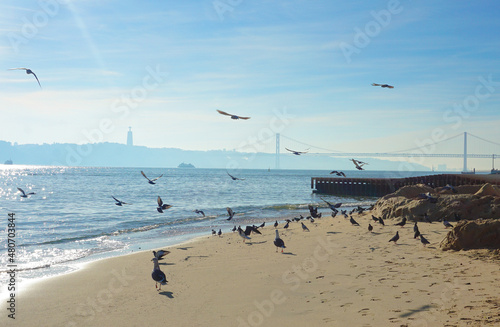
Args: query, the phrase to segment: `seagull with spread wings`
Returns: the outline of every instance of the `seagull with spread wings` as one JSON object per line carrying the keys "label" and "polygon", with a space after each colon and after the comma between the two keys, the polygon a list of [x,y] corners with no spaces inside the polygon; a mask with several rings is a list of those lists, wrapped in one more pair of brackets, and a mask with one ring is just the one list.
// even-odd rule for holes
{"label": "seagull with spread wings", "polygon": [[25,68],[13,68],[8,70],[25,70],[26,72],[26,74],[32,74],[36,79],[40,87],[41,88],[42,88],[40,83],[39,80],[36,75],[31,69]]}
{"label": "seagull with spread wings", "polygon": [[285,149],[290,152],[291,152],[295,155],[299,155],[307,153],[307,151],[304,151],[300,152],[302,151],[297,151],[286,148]]}
{"label": "seagull with spread wings", "polygon": [[243,178],[238,178],[233,176],[227,172],[226,172],[232,179],[233,180],[246,180]]}
{"label": "seagull with spread wings", "polygon": [[356,169],[361,170],[365,170],[362,167],[367,164],[369,164],[355,159],[349,159],[355,164],[356,168]]}
{"label": "seagull with spread wings", "polygon": [[229,116],[232,118],[230,119],[236,120],[241,119],[246,120],[252,118],[250,117],[245,117],[232,114],[230,114],[226,112],[219,110],[217,110],[217,112],[223,115]]}
{"label": "seagull with spread wings", "polygon": [[142,170],[141,173],[146,179],[147,179],[150,184],[155,184],[154,181],[155,181],[162,177],[163,175],[163,174],[158,177],[153,179],[149,179]]}
{"label": "seagull with spread wings", "polygon": [[112,197],[116,202],[115,204],[118,206],[122,206],[124,204],[130,204],[125,202],[124,202],[120,200],[119,200],[113,196]]}
{"label": "seagull with spread wings", "polygon": [[391,89],[395,87],[387,84],[381,84],[373,83],[370,85],[375,86],[379,86],[383,88],[391,88]]}
{"label": "seagull with spread wings", "polygon": [[172,206],[168,204],[164,204],[160,196],[158,196],[157,201],[158,205],[157,210],[159,213],[163,213],[163,209],[164,210],[171,208]]}

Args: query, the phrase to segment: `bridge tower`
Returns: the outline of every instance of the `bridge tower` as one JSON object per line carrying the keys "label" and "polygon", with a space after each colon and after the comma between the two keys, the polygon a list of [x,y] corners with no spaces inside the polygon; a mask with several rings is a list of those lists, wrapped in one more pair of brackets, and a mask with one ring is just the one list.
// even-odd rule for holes
{"label": "bridge tower", "polygon": [[276,133],[276,140],[275,165],[275,169],[280,169],[280,133]]}
{"label": "bridge tower", "polygon": [[467,132],[464,132],[464,147],[463,164],[463,172],[467,172]]}

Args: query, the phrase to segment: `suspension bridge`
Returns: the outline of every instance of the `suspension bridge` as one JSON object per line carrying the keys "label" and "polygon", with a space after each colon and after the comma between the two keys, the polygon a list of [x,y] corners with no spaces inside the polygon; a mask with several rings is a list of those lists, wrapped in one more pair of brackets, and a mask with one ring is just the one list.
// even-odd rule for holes
{"label": "suspension bridge", "polygon": [[[468,172],[468,159],[492,159],[492,169],[494,169],[494,159],[500,157],[500,143],[488,140],[470,133],[464,132],[436,142],[428,141],[425,145],[403,150],[390,152],[345,152],[328,149],[299,141],[290,137],[276,133],[275,149],[276,159],[275,165],[278,170],[280,167],[281,141],[282,137],[286,142],[285,148],[306,149],[308,155],[322,156],[339,157],[388,158],[410,158],[419,157],[442,158],[463,158],[463,172]],[[462,140],[463,152],[457,153],[436,153],[428,148],[436,149],[438,145],[442,144],[448,149],[457,147],[456,140]],[[475,140],[475,144],[482,143],[479,147],[484,148],[484,144],[488,145],[488,149],[482,149],[482,153],[476,152],[470,152],[470,140]],[[450,145],[450,141],[453,141],[453,146]],[[292,155],[292,153],[286,152]]]}

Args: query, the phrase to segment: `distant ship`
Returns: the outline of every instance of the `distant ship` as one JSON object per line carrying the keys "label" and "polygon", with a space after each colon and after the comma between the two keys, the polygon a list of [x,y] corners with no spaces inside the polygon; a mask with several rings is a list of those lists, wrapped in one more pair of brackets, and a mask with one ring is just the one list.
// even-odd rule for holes
{"label": "distant ship", "polygon": [[190,163],[184,163],[184,162],[180,164],[179,163],[178,168],[196,168],[195,166]]}
{"label": "distant ship", "polygon": [[6,165],[12,165],[13,163],[14,162],[10,159],[7,160],[3,163]]}

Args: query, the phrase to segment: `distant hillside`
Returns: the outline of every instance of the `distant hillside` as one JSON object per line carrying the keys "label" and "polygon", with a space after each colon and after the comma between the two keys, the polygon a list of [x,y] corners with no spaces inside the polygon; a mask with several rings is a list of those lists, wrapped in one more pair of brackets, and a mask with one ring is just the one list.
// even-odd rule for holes
{"label": "distant hillside", "polygon": [[[174,168],[183,162],[188,162],[199,168],[227,168],[260,169],[275,168],[275,155],[264,153],[245,153],[234,151],[213,150],[209,151],[192,151],[173,148],[149,148],[142,146],[130,146],[114,143],[102,143],[78,145],[74,144],[46,144],[38,145],[34,144],[16,145],[0,140],[0,164],[11,158],[15,164],[42,165],[82,166],[117,167],[159,167]],[[354,168],[348,158],[334,158],[326,156],[315,156],[311,154],[306,154],[298,156],[290,154],[280,154],[280,169],[330,169],[341,170]],[[400,170],[400,162],[368,158],[356,158],[370,163],[367,169],[372,170]],[[418,171],[426,171],[431,169],[420,165],[413,164],[414,169]]]}

